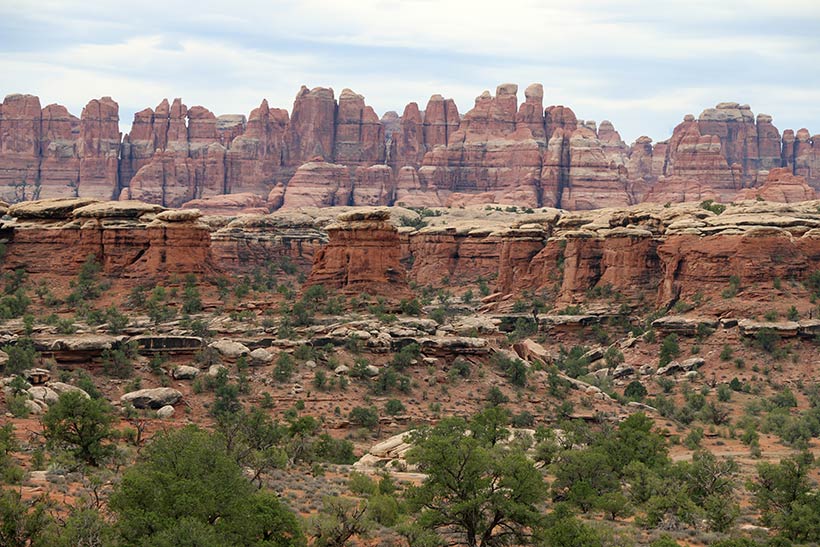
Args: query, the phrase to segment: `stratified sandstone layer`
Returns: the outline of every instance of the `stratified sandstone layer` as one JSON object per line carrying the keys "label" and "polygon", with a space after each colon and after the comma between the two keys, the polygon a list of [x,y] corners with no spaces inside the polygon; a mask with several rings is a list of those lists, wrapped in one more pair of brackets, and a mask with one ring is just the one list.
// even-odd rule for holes
{"label": "stratified sandstone layer", "polygon": [[328,237],[328,243],[316,253],[311,271],[306,286],[321,285],[357,294],[365,293],[383,295],[396,299],[410,294],[405,268],[400,262],[401,250],[397,228],[388,222],[391,213],[383,209],[364,209],[340,214],[336,222],[325,227]]}
{"label": "stratified sandstone layer", "polygon": [[436,215],[423,217],[405,208],[303,208],[266,214],[203,217],[197,209],[167,210],[160,206],[132,201],[100,202],[88,197],[27,202],[11,206],[0,230],[7,247],[2,269],[75,276],[90,253],[96,255],[109,275],[142,279],[174,273],[249,273],[286,260],[308,275],[308,285],[320,284],[351,293],[365,293],[393,298],[409,296],[408,283],[438,287],[486,282],[502,295],[546,294],[552,302],[579,303],[598,293],[619,294],[623,303],[651,303],[662,307],[703,294],[719,294],[736,274],[744,287],[769,283],[776,278],[801,281],[820,268],[820,202],[776,203],[754,200],[727,206],[720,215],[694,204],[662,205],[650,204],[576,212],[545,208],[530,211],[481,206],[436,210]]}
{"label": "stratified sandstone layer", "polygon": [[6,253],[1,267],[6,270],[22,269],[30,273],[51,273],[61,275],[76,275],[89,255],[94,255],[105,273],[114,276],[148,279],[172,274],[207,273],[216,270],[211,256],[209,227],[198,220],[201,215],[197,210],[167,211],[157,205],[131,201],[100,202],[90,198],[58,198],[16,204],[9,208],[8,214],[12,219],[1,223],[0,232],[6,241]]}
{"label": "stratified sandstone layer", "polygon": [[[748,105],[726,102],[705,110],[697,117],[687,114],[668,140],[656,143],[644,135],[628,146],[610,121],[582,120],[568,106],[544,106],[544,88],[539,84],[528,85],[519,104],[517,84],[503,84],[478,96],[472,109],[461,115],[452,99],[433,94],[422,111],[417,103],[408,103],[401,116],[393,111],[380,118],[362,95],[345,88],[337,98],[332,88],[300,88],[290,112],[263,102],[248,115],[216,115],[202,106],[188,107],[178,98],[135,113],[130,133],[120,138],[118,104],[108,97],[89,102],[78,119],[58,104],[42,108],[36,96],[9,94],[0,106],[0,199],[13,202],[50,197],[93,197],[97,199],[135,199],[170,207],[190,206],[221,211],[260,212],[316,206],[394,206],[429,207],[492,204],[584,210],[626,206],[644,202],[671,203],[710,199],[725,202],[760,194],[764,199],[793,201],[799,194],[796,185],[784,192],[762,188],[772,170],[785,169],[784,175],[803,177],[810,188],[820,190],[820,140],[806,129],[778,131],[768,114],[754,115]],[[246,198],[221,200],[224,195],[257,196],[257,200]]]}

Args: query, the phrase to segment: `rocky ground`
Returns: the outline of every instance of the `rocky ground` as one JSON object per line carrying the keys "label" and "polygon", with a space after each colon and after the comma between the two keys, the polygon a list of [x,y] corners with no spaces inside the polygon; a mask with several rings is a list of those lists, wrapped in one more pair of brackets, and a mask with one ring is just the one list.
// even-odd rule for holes
{"label": "rocky ground", "polygon": [[[735,459],[741,468],[737,498],[742,510],[732,530],[741,535],[765,534],[742,480],[753,477],[760,462],[777,461],[804,448],[817,453],[816,435],[804,417],[817,398],[818,282],[818,206],[814,201],[791,205],[748,202],[713,211],[710,205],[650,206],[572,213],[552,209],[503,211],[488,206],[437,212],[388,209],[314,210],[223,219],[132,202],[104,203],[65,201],[14,205],[4,223],[3,367],[20,371],[24,380],[3,377],[3,422],[13,424],[20,447],[11,457],[24,471],[19,489],[28,501],[45,495],[62,509],[97,498],[102,508],[119,475],[158,431],[190,424],[215,428],[215,408],[226,401],[225,386],[235,386],[235,402],[285,423],[297,416],[316,418],[319,432],[352,444],[353,457],[344,463],[293,461],[264,475],[263,480],[304,516],[318,513],[325,495],[347,493],[351,473],[393,471],[401,485],[424,479],[403,458],[407,431],[435,424],[448,415],[470,417],[491,404],[504,407],[519,430],[564,429],[575,423],[612,428],[632,413],[646,413],[667,441],[673,460],[689,460],[698,449]],[[44,440],[41,419],[62,393],[73,390],[110,401],[117,414],[119,457],[100,472],[84,472]],[[671,531],[687,545],[703,545],[725,536],[702,523]],[[626,518],[614,526],[640,544],[647,544],[662,532]],[[391,526],[379,526],[367,542],[386,545],[400,542]],[[605,519],[594,511],[582,517],[592,523]]]}

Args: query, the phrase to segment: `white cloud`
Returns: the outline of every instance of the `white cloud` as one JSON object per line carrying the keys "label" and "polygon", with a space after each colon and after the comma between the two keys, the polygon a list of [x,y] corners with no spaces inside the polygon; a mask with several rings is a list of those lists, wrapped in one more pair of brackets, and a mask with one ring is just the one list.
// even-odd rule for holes
{"label": "white cloud", "polygon": [[[163,98],[183,97],[187,105],[201,104],[218,113],[247,113],[265,97],[273,105],[290,109],[299,84],[332,86],[338,94],[344,86],[364,94],[377,111],[400,110],[411,100],[423,107],[433,92],[455,98],[462,114],[472,106],[474,97],[501,82],[518,82],[521,89],[537,80],[545,85],[545,104],[567,104],[582,118],[610,119],[628,140],[644,133],[662,140],[686,112],[695,114],[721,100],[737,100],[774,115],[778,127],[809,125],[820,131],[819,75],[813,68],[820,55],[820,37],[812,30],[820,26],[820,1],[792,0],[786,12],[781,2],[769,0],[693,0],[677,1],[637,0],[568,2],[564,0],[358,0],[352,3],[329,0],[203,0],[195,4],[168,0],[143,0],[136,9],[125,9],[122,4],[85,0],[5,0],[0,3],[0,69],[3,92],[28,92],[40,95],[43,103],[61,102],[77,114],[90,97],[113,95],[125,114],[157,103]],[[3,28],[24,28],[26,34],[2,33]]]}

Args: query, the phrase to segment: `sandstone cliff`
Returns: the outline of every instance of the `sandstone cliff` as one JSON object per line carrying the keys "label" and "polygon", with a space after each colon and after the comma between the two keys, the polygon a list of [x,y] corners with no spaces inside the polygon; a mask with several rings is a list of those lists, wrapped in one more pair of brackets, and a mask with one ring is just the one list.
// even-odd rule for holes
{"label": "sandstone cliff", "polygon": [[[779,131],[765,113],[754,116],[748,104],[722,103],[695,116],[687,115],[668,140],[653,144],[649,137],[641,137],[628,147],[610,121],[579,120],[568,106],[544,106],[544,88],[538,83],[527,87],[520,105],[516,84],[503,84],[478,96],[472,109],[461,115],[452,99],[433,94],[423,110],[415,103],[407,104],[401,116],[393,112],[380,119],[362,95],[345,88],[337,98],[332,89],[301,87],[290,111],[271,107],[265,100],[248,115],[216,115],[202,106],[189,107],[178,98],[135,113],[130,132],[120,138],[118,104],[108,97],[89,102],[78,119],[60,105],[41,106],[36,96],[9,94],[0,106],[0,198],[12,202],[51,197],[93,197],[99,199],[136,199],[169,207],[236,194],[258,196],[260,201],[249,207],[247,199],[222,201],[221,210],[236,202],[236,210],[271,211],[283,207],[359,205],[458,206],[487,203],[533,207],[544,206],[583,210],[648,202],[664,203],[713,199],[725,202],[751,195],[747,190],[761,187],[772,169],[787,169],[785,174],[803,177],[812,190],[820,189],[820,145],[807,129]],[[767,200],[788,196],[767,191]]]}

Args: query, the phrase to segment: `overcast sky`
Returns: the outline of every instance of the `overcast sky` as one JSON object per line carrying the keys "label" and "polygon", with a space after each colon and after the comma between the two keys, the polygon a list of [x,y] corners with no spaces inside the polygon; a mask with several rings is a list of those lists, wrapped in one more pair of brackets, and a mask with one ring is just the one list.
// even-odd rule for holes
{"label": "overcast sky", "polygon": [[527,84],[540,81],[545,87],[545,104],[568,104],[581,119],[611,120],[628,143],[644,134],[663,141],[683,116],[727,100],[750,104],[754,112],[771,114],[778,129],[806,127],[820,134],[820,0],[688,0],[679,2],[654,0],[493,0],[229,0],[109,2],[64,0],[0,0],[0,94],[27,93],[39,95],[43,105],[58,101],[78,116],[87,100],[110,94],[120,105],[121,127],[127,132],[136,110],[156,105],[164,98],[182,97],[187,106],[202,104],[217,114],[248,113],[266,97],[271,105],[290,109],[300,85],[333,87],[337,97],[345,86],[363,95],[380,115],[389,110],[401,111],[412,100],[423,108],[432,93],[454,98],[462,114],[472,107],[475,96],[504,82],[519,83],[519,101]]}

